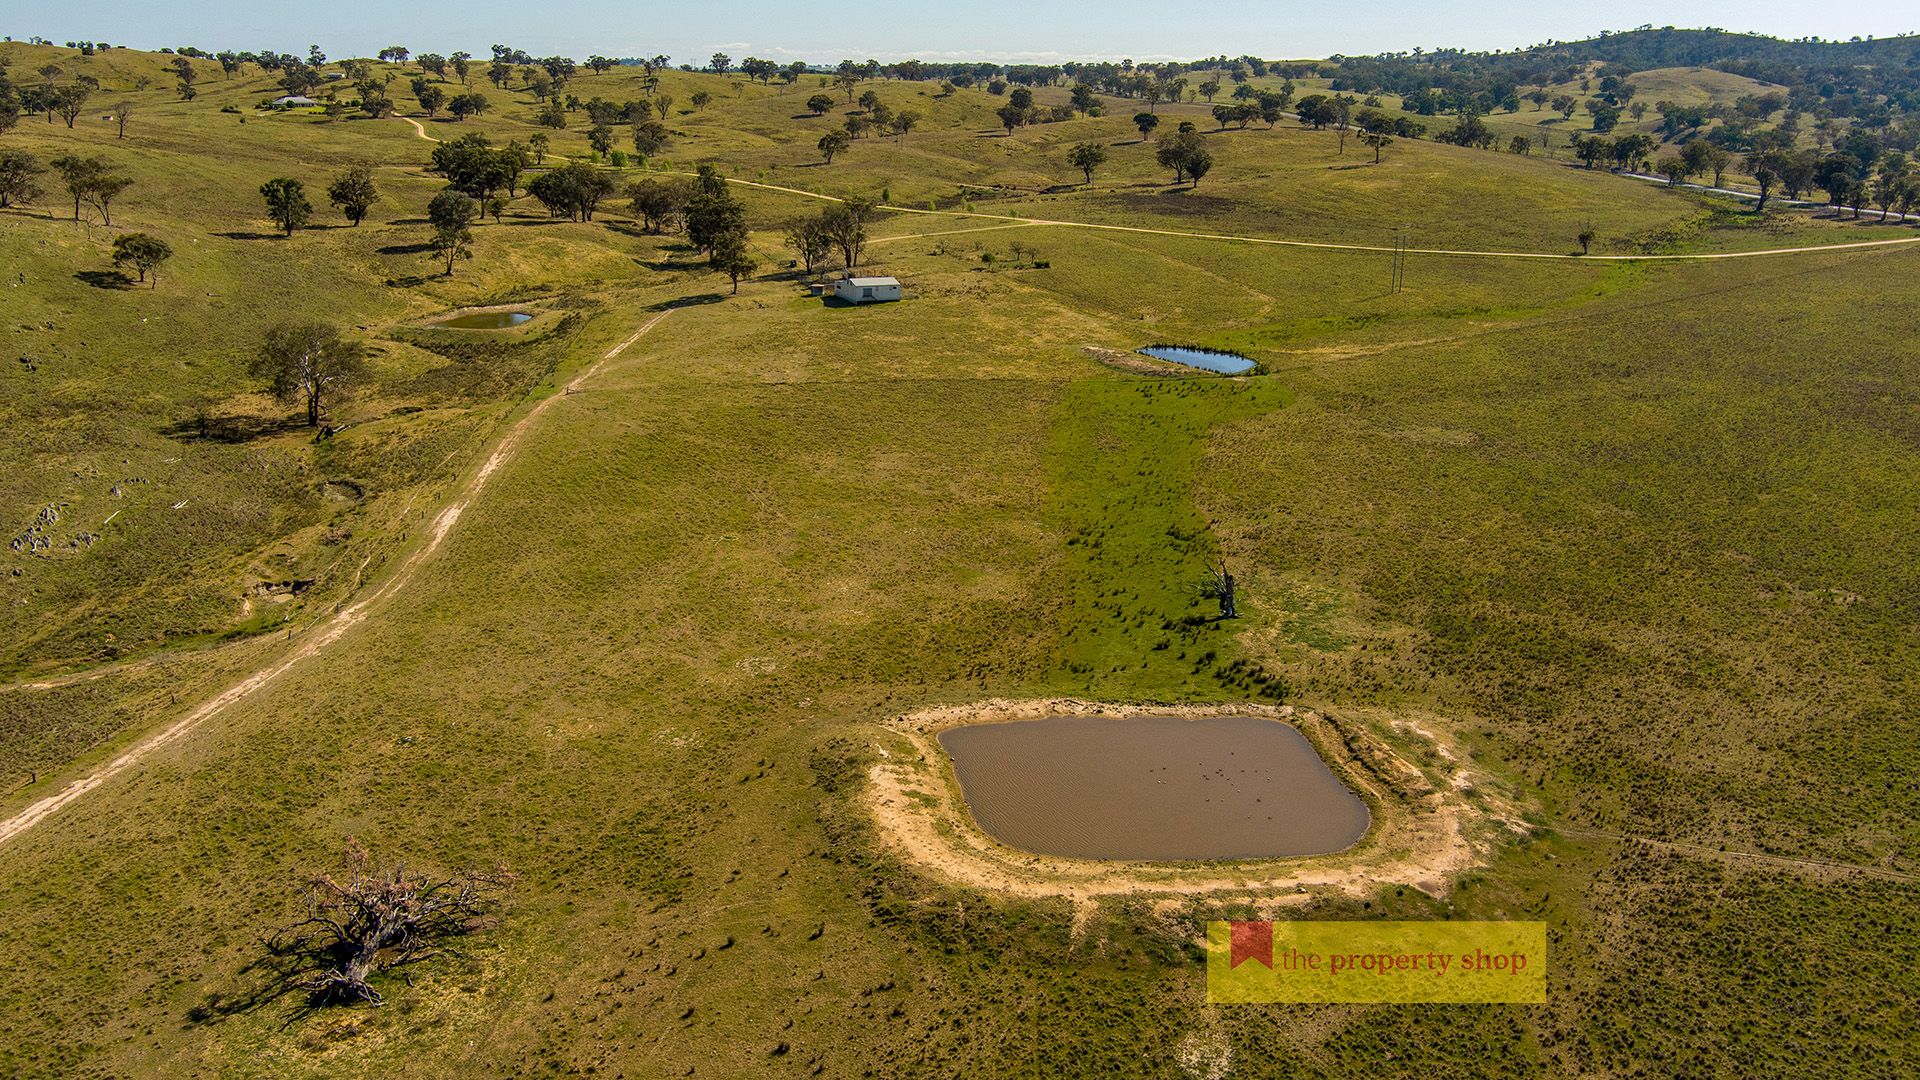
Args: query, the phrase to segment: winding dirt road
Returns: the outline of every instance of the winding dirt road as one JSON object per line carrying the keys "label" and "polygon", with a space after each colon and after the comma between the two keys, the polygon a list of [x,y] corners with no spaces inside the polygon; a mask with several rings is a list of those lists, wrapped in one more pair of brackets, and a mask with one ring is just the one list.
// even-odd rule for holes
{"label": "winding dirt road", "polygon": [[[1733,197],[1750,202],[1757,201],[1759,197],[1756,193],[1692,182],[1673,183],[1664,177],[1640,173],[1615,171],[1616,175],[1635,180],[1704,193]],[[1778,206],[1814,211],[1830,211],[1836,214],[1842,208],[1830,202],[1824,203],[1781,196],[1770,196],[1768,201]],[[1894,213],[1884,210],[1876,220],[1880,222],[1908,222],[1920,220],[1920,213]]]}
{"label": "winding dirt road", "polygon": [[[1920,236],[1738,252],[1683,254],[1577,254],[1455,249],[1406,248],[1405,254],[1476,258],[1589,261],[1594,262],[1653,262],[1711,260],[1798,255],[1920,243]],[[936,210],[882,205],[881,210],[904,214],[984,219],[999,223],[999,227],[1048,226],[1132,233],[1183,238],[1336,251],[1392,254],[1397,250],[1391,246],[1351,244],[1229,234],[1221,234],[956,211]],[[728,177],[732,184],[831,202],[843,202],[841,198],[802,189]],[[439,143],[416,119],[399,115],[424,140]],[[1631,179],[1666,181],[1662,179],[1629,173]],[[874,243],[891,242],[910,237],[875,238]],[[1739,192],[1700,188],[1722,194],[1745,195]]]}
{"label": "winding dirt road", "polygon": [[14,839],[116,775],[136,765],[157,750],[180,739],[221,711],[261,690],[302,661],[317,655],[363,621],[377,604],[405,588],[421,565],[435,552],[496,471],[509,460],[532,425],[555,402],[582,385],[671,314],[671,308],[654,317],[567,383],[563,390],[541,400],[511,428],[456,498],[434,518],[426,541],[407,556],[395,573],[376,589],[317,626],[314,633],[276,663],[243,679],[161,730],[144,737],[92,773],[72,781],[52,795],[36,801],[0,823],[0,845]]}
{"label": "winding dirt road", "polygon": [[[1920,236],[1738,252],[1682,254],[1577,254],[1456,249],[1407,248],[1405,254],[1476,258],[1589,261],[1594,262],[1654,262],[1712,260],[1799,255],[1920,243]],[[1335,251],[1392,254],[1397,250],[1391,246],[1351,244],[1229,234],[1208,233],[1015,216],[891,206],[878,207],[893,213],[983,219],[998,222],[1000,227],[1048,226]],[[728,177],[733,184],[825,201],[842,202],[841,198],[802,189]],[[416,119],[399,115],[424,140],[439,143]],[[1754,198],[1743,193],[1688,184],[1680,186],[1717,193]],[[1667,182],[1662,178],[1627,173],[1632,179]],[[875,238],[874,243],[891,242],[910,237]]]}
{"label": "winding dirt road", "polygon": [[[406,585],[422,560],[433,553],[493,472],[508,459],[529,425],[560,395],[544,398],[514,426],[458,498],[435,519],[428,542],[408,556],[396,573],[374,592],[347,607],[320,626],[318,633],[276,664],[246,678],[162,730],[143,739],[93,773],[0,822],[0,845],[23,833],[43,819],[166,744],[173,742],[228,706],[256,692],[299,662],[326,648],[364,619],[372,606]],[[1393,247],[1200,232],[958,211],[885,206],[879,208],[894,213],[992,221],[993,227],[875,238],[874,243],[1002,228],[1046,226],[1248,244],[1363,253],[1395,253]],[[1482,250],[1411,248],[1404,253],[1450,257],[1613,262],[1674,262],[1803,255],[1920,244],[1920,234],[1911,237],[1735,252],[1683,254],[1576,254]],[[670,311],[661,313],[569,383],[566,390],[572,390],[656,326]],[[790,187],[728,177],[732,184],[828,202],[845,202],[842,198]],[[94,669],[8,688],[42,690],[99,677],[111,669]],[[439,143],[418,120],[403,115],[396,117],[412,126],[418,139]],[[152,663],[151,658],[127,666]]]}
{"label": "winding dirt road", "polygon": [[[1406,254],[1477,258],[1584,261],[1589,262],[1658,262],[1715,260],[1811,254],[1920,243],[1920,234],[1910,237],[1809,246],[1720,253],[1670,254],[1594,254],[1550,253],[1489,250],[1404,248]],[[934,210],[882,205],[878,209],[896,213],[991,220],[1003,226],[1048,226],[1333,251],[1392,254],[1397,250],[1391,246],[1352,244],[1199,232],[981,213],[973,211]],[[733,184],[831,202],[845,202],[840,197],[755,181],[727,178]]]}
{"label": "winding dirt road", "polygon": [[441,141],[428,134],[422,125],[415,119],[403,115],[398,117],[400,119],[411,125],[414,129],[418,138],[435,143],[440,143]]}

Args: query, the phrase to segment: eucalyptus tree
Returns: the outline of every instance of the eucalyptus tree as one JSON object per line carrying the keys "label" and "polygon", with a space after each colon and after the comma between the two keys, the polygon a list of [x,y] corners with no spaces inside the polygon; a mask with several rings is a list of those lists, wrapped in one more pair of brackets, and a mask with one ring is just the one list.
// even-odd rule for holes
{"label": "eucalyptus tree", "polygon": [[463,192],[450,187],[436,194],[428,205],[428,219],[434,231],[429,246],[432,252],[444,262],[444,272],[447,277],[452,275],[457,260],[473,258],[471,224],[480,215],[480,204]]}
{"label": "eucalyptus tree", "polygon": [[362,347],[343,338],[335,326],[312,321],[292,321],[269,328],[250,368],[252,374],[267,381],[269,393],[284,402],[302,404],[309,427],[317,427],[330,406],[345,400],[365,380],[367,373]]}
{"label": "eucalyptus tree", "polygon": [[327,190],[329,202],[336,207],[357,227],[363,220],[378,197],[371,167],[363,163],[351,166],[334,180]]}
{"label": "eucalyptus tree", "polygon": [[305,194],[303,185],[298,179],[281,177],[268,180],[260,187],[260,193],[265,201],[269,218],[289,237],[297,229],[307,224],[311,215],[312,207]]}
{"label": "eucalyptus tree", "polygon": [[139,281],[146,282],[151,275],[152,287],[157,288],[160,266],[172,257],[172,250],[164,241],[145,233],[127,233],[116,237],[113,243],[113,260],[116,265],[130,265],[136,270]]}
{"label": "eucalyptus tree", "polygon": [[1083,172],[1086,184],[1091,185],[1094,171],[1108,161],[1108,153],[1105,147],[1100,143],[1088,141],[1079,143],[1071,148],[1067,156],[1068,163]]}

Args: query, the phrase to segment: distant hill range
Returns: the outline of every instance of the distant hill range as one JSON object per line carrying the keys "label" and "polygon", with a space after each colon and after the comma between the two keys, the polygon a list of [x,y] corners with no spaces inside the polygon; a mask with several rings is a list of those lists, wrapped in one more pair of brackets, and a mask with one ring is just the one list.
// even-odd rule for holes
{"label": "distant hill range", "polygon": [[1786,40],[1761,35],[1732,33],[1716,29],[1685,29],[1663,28],[1614,33],[1576,42],[1553,42],[1507,55],[1564,58],[1618,64],[1638,69],[1687,66],[1710,67],[1732,70],[1728,65],[1779,65],[1787,67],[1845,69],[1860,66],[1911,68],[1920,64],[1920,35],[1838,42],[1818,39]]}
{"label": "distant hill range", "polygon": [[1688,30],[1665,28],[1614,33],[1576,42],[1553,42],[1515,51],[1471,52],[1458,50],[1331,57],[1321,72],[1335,78],[1336,89],[1351,92],[1390,92],[1404,96],[1427,90],[1451,92],[1455,99],[1481,102],[1483,112],[1512,102],[1520,88],[1549,86],[1592,77],[1621,79],[1640,71],[1676,68],[1710,68],[1788,89],[1792,108],[1810,113],[1849,117],[1878,128],[1920,113],[1920,35],[1855,41],[1789,40],[1710,29]]}
{"label": "distant hill range", "polygon": [[1411,65],[1487,75],[1503,75],[1515,83],[1549,83],[1556,71],[1597,63],[1632,71],[1678,67],[1708,67],[1787,86],[1818,81],[1838,81],[1851,87],[1854,83],[1897,84],[1893,89],[1912,89],[1920,72],[1920,35],[1846,41],[1807,39],[1790,41],[1761,35],[1732,33],[1721,30],[1662,28],[1613,33],[1575,42],[1553,42],[1514,51],[1472,52],[1457,50],[1330,58],[1348,72],[1376,64],[1400,67]]}

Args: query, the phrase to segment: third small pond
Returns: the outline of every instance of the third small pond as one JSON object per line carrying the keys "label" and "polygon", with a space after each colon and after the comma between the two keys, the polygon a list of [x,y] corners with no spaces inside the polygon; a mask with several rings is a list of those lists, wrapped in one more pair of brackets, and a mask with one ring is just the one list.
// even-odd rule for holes
{"label": "third small pond", "polygon": [[1153,358],[1228,375],[1242,374],[1254,369],[1258,365],[1252,359],[1232,353],[1181,346],[1155,345],[1142,348],[1137,352]]}
{"label": "third small pond", "polygon": [[493,330],[518,326],[532,319],[533,315],[527,312],[507,311],[490,311],[467,314],[442,321],[435,325],[445,328]]}
{"label": "third small pond", "polygon": [[963,798],[980,828],[1009,846],[1040,854],[1099,859],[1171,861],[1284,857],[1336,853],[1360,841],[1371,823],[1367,805],[1335,775],[1308,740],[1288,723],[1252,716],[1224,716],[1190,720],[1169,716],[1105,717],[1059,716],[1036,720],[959,726],[937,736],[953,763]]}

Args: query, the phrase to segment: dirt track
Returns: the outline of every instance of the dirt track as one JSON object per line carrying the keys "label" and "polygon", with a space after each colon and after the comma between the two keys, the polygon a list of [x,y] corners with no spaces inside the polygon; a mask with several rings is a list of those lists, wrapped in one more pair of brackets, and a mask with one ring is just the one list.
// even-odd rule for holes
{"label": "dirt track", "polygon": [[161,730],[144,737],[92,773],[72,781],[52,795],[36,801],[0,823],[0,844],[7,843],[116,775],[132,767],[157,750],[181,738],[229,706],[252,695],[301,662],[326,649],[367,617],[375,605],[406,587],[424,561],[434,553],[495,472],[510,459],[524,435],[547,408],[577,388],[672,313],[664,310],[570,381],[562,391],[542,399],[512,427],[457,497],[433,519],[426,541],[407,556],[396,571],[373,592],[339,611],[279,661],[245,678]]}
{"label": "dirt track", "polygon": [[[1474,258],[1608,262],[1658,262],[1719,260],[1810,254],[1920,244],[1920,236],[1824,245],[1719,253],[1675,254],[1580,254],[1457,249],[1406,248],[1404,254]],[[1394,247],[1199,232],[980,213],[972,211],[933,210],[895,206],[880,206],[880,210],[904,214],[981,219],[997,222],[1000,227],[1025,226],[1047,226],[1273,246],[1365,253],[1395,253]],[[728,177],[729,183],[830,202],[842,202],[841,198],[800,189]],[[905,237],[876,238],[873,243]]]}

